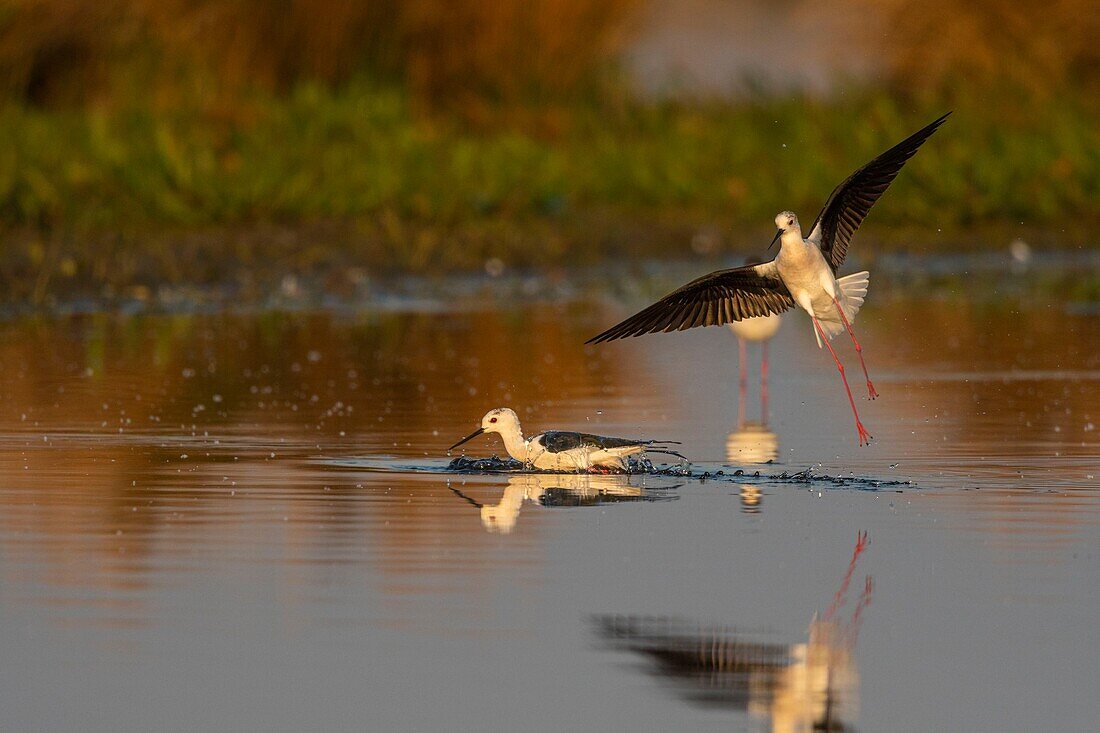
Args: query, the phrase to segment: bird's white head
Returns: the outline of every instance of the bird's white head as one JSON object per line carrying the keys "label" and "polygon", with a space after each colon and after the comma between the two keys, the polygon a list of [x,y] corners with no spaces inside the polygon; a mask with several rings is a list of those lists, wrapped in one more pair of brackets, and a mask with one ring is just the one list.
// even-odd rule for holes
{"label": "bird's white head", "polygon": [[519,419],[516,413],[510,408],[496,408],[486,413],[481,422],[481,430],[486,433],[495,432],[504,434],[519,429]]}
{"label": "bird's white head", "polygon": [[783,211],[776,215],[775,222],[777,229],[784,234],[791,231],[800,233],[801,231],[797,216],[791,211]]}
{"label": "bird's white head", "polygon": [[777,231],[768,248],[770,250],[781,237],[785,243],[796,243],[802,241],[801,234],[801,230],[796,215],[791,211],[783,211],[776,215],[775,220]]}
{"label": "bird's white head", "polygon": [[505,438],[506,447],[510,441],[514,443],[517,438],[522,439],[522,435],[518,417],[514,411],[508,408],[496,408],[485,414],[478,429],[453,445],[447,450],[453,450],[476,437],[485,433],[497,432]]}

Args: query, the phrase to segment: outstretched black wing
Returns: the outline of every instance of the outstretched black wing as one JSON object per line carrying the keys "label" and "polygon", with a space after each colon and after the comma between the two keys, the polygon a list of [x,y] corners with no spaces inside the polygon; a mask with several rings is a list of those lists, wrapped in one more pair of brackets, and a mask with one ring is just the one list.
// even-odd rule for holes
{"label": "outstretched black wing", "polygon": [[808,239],[817,243],[835,274],[845,258],[852,237],[876,201],[887,189],[906,162],[949,116],[949,112],[880,155],[854,173],[834,189],[824,207],[811,227]]}
{"label": "outstretched black wing", "polygon": [[591,339],[587,343],[595,343],[659,332],[667,332],[703,326],[720,325],[748,318],[780,313],[795,305],[790,293],[779,277],[774,261],[714,272],[693,281],[666,296],[659,301]]}

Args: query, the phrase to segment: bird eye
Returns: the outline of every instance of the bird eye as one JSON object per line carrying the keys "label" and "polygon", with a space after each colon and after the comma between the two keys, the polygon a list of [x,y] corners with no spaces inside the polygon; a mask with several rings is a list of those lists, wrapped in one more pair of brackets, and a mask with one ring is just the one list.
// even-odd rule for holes
{"label": "bird eye", "polygon": [[793,226],[794,220],[792,219],[788,219],[787,224],[789,226]]}
{"label": "bird eye", "polygon": [[490,419],[490,423],[496,423],[498,419],[499,418],[494,417]]}

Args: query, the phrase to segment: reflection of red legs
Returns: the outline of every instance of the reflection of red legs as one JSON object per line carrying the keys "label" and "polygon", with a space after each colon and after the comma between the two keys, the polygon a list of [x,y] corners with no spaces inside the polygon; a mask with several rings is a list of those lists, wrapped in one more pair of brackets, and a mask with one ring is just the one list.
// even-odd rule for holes
{"label": "reflection of red legs", "polygon": [[864,589],[859,598],[855,609],[853,613],[851,624],[848,630],[849,642],[853,647],[858,639],[862,613],[865,608],[870,605],[873,588],[873,580],[871,576],[866,576]]}
{"label": "reflection of red legs", "polygon": [[738,337],[739,375],[739,388],[738,419],[737,424],[739,430],[743,429],[745,421],[746,398],[747,392],[747,344],[743,338]]}
{"label": "reflection of red legs", "polygon": [[761,375],[761,423],[767,426],[768,418],[768,400],[769,396],[768,391],[768,343],[766,339],[762,344]]}
{"label": "reflection of red legs", "polygon": [[855,349],[859,357],[862,369],[865,376],[869,398],[874,400],[878,395],[869,377],[862,353],[862,348],[855,335],[853,328],[847,318],[837,298],[833,297],[834,303],[841,318],[847,329],[854,344]]}
{"label": "reflection of red legs", "polygon": [[834,597],[833,601],[823,618],[824,621],[830,621],[844,604],[847,591],[858,560],[860,556],[867,546],[868,540],[866,532],[862,532],[857,535],[857,542],[842,582]]}
{"label": "reflection of red legs", "polygon": [[846,392],[852,408],[855,419],[859,440],[860,447],[865,444],[869,445],[872,437],[866,430],[862,424],[859,417],[850,388],[847,381],[844,367],[837,356],[818,320],[815,315],[812,319],[821,339],[828,349],[834,360],[842,378]]}

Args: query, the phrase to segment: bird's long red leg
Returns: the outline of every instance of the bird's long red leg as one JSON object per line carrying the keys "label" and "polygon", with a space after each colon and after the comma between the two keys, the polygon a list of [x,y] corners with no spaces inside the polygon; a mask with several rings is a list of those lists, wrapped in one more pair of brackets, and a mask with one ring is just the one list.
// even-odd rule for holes
{"label": "bird's long red leg", "polygon": [[845,375],[845,370],[815,315],[812,319],[820,337],[828,349],[834,360],[842,378],[853,412],[859,438],[859,445],[870,444],[871,436],[861,423],[851,391]]}
{"label": "bird's long red leg", "polygon": [[762,343],[761,376],[761,423],[766,425],[768,420],[768,400],[769,396],[768,391],[768,343],[765,339]]}
{"label": "bird's long red leg", "polygon": [[745,420],[746,403],[747,395],[747,369],[746,344],[744,338],[738,337],[739,367],[739,391],[738,414],[738,430],[743,429]]}
{"label": "bird's long red leg", "polygon": [[847,318],[837,298],[834,296],[833,300],[839,314],[848,331],[853,342],[861,364],[865,377],[868,390],[869,399],[875,399],[878,395],[869,377],[862,353],[862,348],[855,335],[854,330]]}

